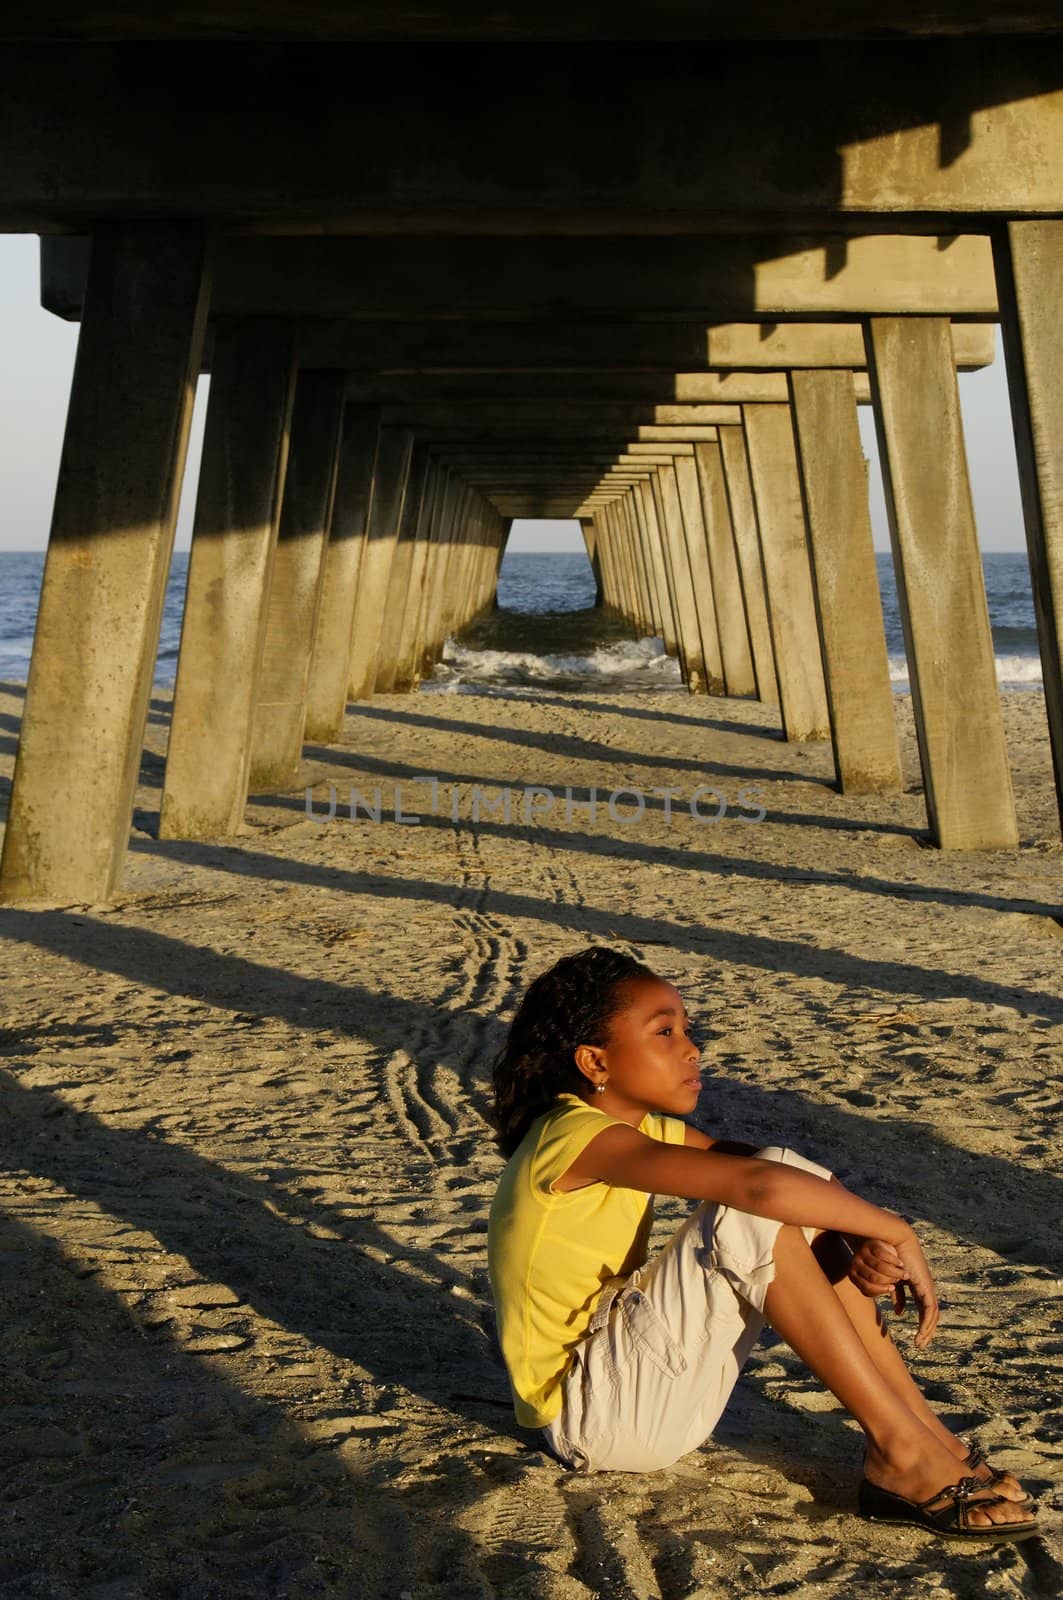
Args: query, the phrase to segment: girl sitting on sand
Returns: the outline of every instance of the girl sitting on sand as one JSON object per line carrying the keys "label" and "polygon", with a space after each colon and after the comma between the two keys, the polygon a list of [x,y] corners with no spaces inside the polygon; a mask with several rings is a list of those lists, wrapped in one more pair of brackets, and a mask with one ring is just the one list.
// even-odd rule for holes
{"label": "girl sitting on sand", "polygon": [[[494,1125],[507,1162],[490,1213],[487,1255],[500,1341],[521,1425],[542,1429],[553,1453],[575,1469],[644,1471],[667,1466],[708,1438],[765,1320],[772,1326],[857,1420],[867,1439],[858,1504],[863,1515],[966,1538],[1015,1538],[1037,1528],[1028,1497],[1011,1474],[993,1469],[977,1446],[950,1433],[925,1401],[877,1314],[873,1298],[890,1291],[900,1311],[907,1283],[919,1313],[916,1347],[926,1348],[939,1321],[934,1281],[909,1223],[849,1191],[823,1167],[779,1147],[760,1149],[710,1137],[678,1119],[692,1113],[700,1093],[699,1056],[680,994],[645,965],[609,949],[593,947],[563,959],[529,985],[494,1068]],[[655,1193],[701,1201],[657,1256],[645,1261]]]}

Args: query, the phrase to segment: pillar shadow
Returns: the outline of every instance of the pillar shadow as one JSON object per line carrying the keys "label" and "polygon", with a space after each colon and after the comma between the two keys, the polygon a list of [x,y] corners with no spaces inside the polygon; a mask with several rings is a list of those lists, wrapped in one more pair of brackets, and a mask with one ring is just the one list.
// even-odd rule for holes
{"label": "pillar shadow", "polygon": [[[551,827],[547,821],[503,823],[490,818],[462,816],[457,825],[477,834],[500,838],[519,837],[538,841],[551,850],[597,855],[654,866],[661,865],[723,877],[738,876],[769,882],[818,884],[904,900],[925,900],[958,907],[977,906],[1008,913],[1021,912],[1059,918],[1060,906],[1030,899],[1013,899],[980,891],[962,891],[878,878],[846,869],[790,867],[754,857],[741,857],[661,844],[641,845],[629,837],[583,833]],[[769,809],[765,821],[805,826],[925,838],[920,830],[906,826],[849,819],[822,819],[814,814],[780,813]],[[309,810],[305,794],[249,796],[249,808],[291,811],[329,825],[327,783],[312,784]],[[490,797],[507,786],[503,783],[485,784],[467,774],[437,774],[440,784],[480,784]],[[378,766],[382,776],[415,778],[416,769],[363,757],[369,767]],[[420,811],[420,822],[412,825],[448,829],[456,826],[449,817]],[[571,787],[572,805],[586,808],[591,800],[590,788]],[[349,797],[337,790],[337,816],[342,823],[349,820]],[[395,813],[384,804],[384,788],[381,784],[381,821],[395,823]],[[646,795],[646,809],[663,814],[664,800]],[[414,815],[408,796],[402,802],[406,815]],[[599,789],[596,804],[604,810],[605,797]],[[519,795],[525,785],[515,782],[510,787]],[[754,828],[760,825],[749,818],[742,826]],[[707,831],[718,825],[707,819],[703,825]],[[364,801],[373,796],[360,789]]]}
{"label": "pillar shadow", "polygon": [[[375,756],[349,748],[306,745],[303,749],[304,760],[330,765],[351,766],[385,779],[414,778],[427,775],[423,765],[415,765]],[[686,764],[694,778],[704,780],[710,777],[732,778],[754,784],[759,780],[802,781],[815,786],[830,787],[826,780],[811,776],[706,761]],[[442,784],[456,783],[490,789],[508,786],[518,790],[531,786],[527,777],[496,779],[488,776],[481,770],[475,773],[438,772],[434,774]],[[620,770],[597,788],[600,803],[604,808],[610,789],[629,787],[623,780],[629,775],[623,770],[627,752],[616,752],[616,765]],[[575,802],[589,800],[591,785],[569,785]],[[648,794],[643,793],[647,809],[664,810],[664,798]],[[673,764],[661,760],[657,765],[668,768]],[[862,823],[853,821],[849,826],[860,827]]]}
{"label": "pillar shadow", "polygon": [[[150,1116],[141,1128],[117,1127],[72,1107],[51,1090],[22,1087],[13,1075],[0,1069],[0,1157],[10,1169],[30,1171],[159,1239],[167,1250],[186,1259],[206,1283],[224,1283],[266,1319],[367,1370],[376,1385],[399,1385],[429,1402],[473,1416],[461,1394],[497,1399],[500,1430],[522,1440],[526,1435],[500,1409],[509,1405],[509,1387],[493,1351],[485,1306],[456,1299],[449,1291],[462,1277],[433,1253],[402,1246],[402,1258],[424,1276],[391,1267],[367,1251],[398,1255],[393,1236],[371,1218],[346,1218],[320,1199],[309,1202],[282,1185],[225,1169],[163,1136]],[[323,1241],[305,1232],[310,1225],[323,1226],[339,1237]]]}
{"label": "pillar shadow", "polygon": [[[621,705],[607,698],[609,691],[604,691],[601,703],[591,699],[580,699],[558,693],[542,696],[551,704],[579,711],[596,712],[606,708],[610,714],[645,721],[710,729],[778,742],[787,743],[781,728],[766,728],[759,725],[708,717],[687,716],[677,711],[651,710],[642,706]],[[517,700],[528,698],[502,692],[498,698]],[[753,697],[726,697],[730,703],[742,704],[742,700]],[[348,713],[361,709],[359,702],[347,706]],[[645,700],[654,700],[655,696],[647,694]]]}
{"label": "pillar shadow", "polygon": [[[324,1594],[326,1580],[375,1600],[416,1587],[438,1549],[476,1563],[476,1543],[455,1524],[454,1516],[494,1486],[473,1470],[448,1485],[447,1504],[432,1505],[389,1483],[388,1461],[375,1460],[375,1439],[405,1431],[384,1405],[361,1441],[355,1434],[342,1450],[316,1448],[310,1434],[283,1405],[240,1387],[181,1346],[166,1327],[148,1327],[94,1277],[91,1257],[83,1268],[49,1235],[8,1218],[0,1223],[0,1267],[5,1325],[3,1365],[8,1449],[17,1452],[17,1471],[7,1478],[3,1583],[4,1594],[225,1594],[240,1600],[281,1593]],[[442,1452],[443,1462],[469,1459],[464,1438]],[[107,1206],[113,1197],[97,1173],[86,1187]],[[38,1145],[34,1122],[18,1116],[17,1125]],[[365,1580],[378,1572],[388,1577],[369,1591]],[[90,1136],[79,1154],[87,1164],[94,1146]]]}
{"label": "pillar shadow", "polygon": [[[92,970],[105,971],[216,1006],[281,1019],[302,1029],[320,1026],[366,1038],[383,1050],[431,1048],[432,1030],[449,1032],[455,1019],[391,992],[294,974],[138,927],[114,926],[96,917],[11,911],[0,920],[0,936],[63,954]],[[891,962],[875,963],[837,951],[821,951],[795,942],[706,930],[699,939],[672,922],[536,900],[532,897],[479,889],[474,908],[482,914],[531,918],[573,930],[582,945],[592,939],[698,951],[715,959],[847,985],[869,986],[937,999],[963,997],[979,1003],[1016,1005],[1054,1020],[1063,1020],[1063,1001],[1058,997]],[[1055,1215],[1063,1203],[1063,1181],[981,1152],[967,1152],[963,1193],[941,1171],[944,1152],[956,1152],[930,1128],[897,1116],[875,1118],[876,1135],[899,1172],[917,1160],[921,1171],[920,1195],[900,1197],[906,1210],[914,1203],[961,1238],[976,1238],[995,1248],[1004,1229],[1010,1238],[1030,1239],[1030,1215]],[[764,1090],[720,1075],[705,1092],[715,1132],[755,1131],[759,1143],[789,1142],[846,1176],[865,1141],[866,1120],[854,1111],[808,1099],[799,1089]],[[469,900],[472,892],[420,881],[381,879],[259,858],[234,866],[280,880],[327,881],[329,888],[453,906]],[[488,1066],[504,1037],[501,1019],[477,1017],[475,1036],[451,1049],[457,1073],[474,1107],[483,1108]],[[216,867],[223,852],[206,847],[165,847],[166,855]],[[1053,1267],[1057,1251],[1049,1251],[1041,1235],[1024,1256]],[[892,1201],[890,1169],[872,1175],[880,1199]],[[105,1128],[109,1152],[116,1157],[126,1136]],[[388,1329],[375,1358],[386,1367]],[[13,1160],[19,1148],[7,1145]]]}
{"label": "pillar shadow", "polygon": [[[540,732],[536,730],[498,727],[359,703],[354,707],[348,706],[347,717],[359,716],[410,727],[424,727],[447,733],[458,733],[540,750],[554,756],[568,756],[578,760],[590,760],[630,767],[656,767],[666,764],[673,770],[715,773],[719,775],[748,775],[751,769],[734,764],[676,755],[673,751],[663,755],[625,749],[572,735]],[[758,768],[758,775],[766,779],[796,780],[823,784],[831,781],[794,769],[776,769]]]}

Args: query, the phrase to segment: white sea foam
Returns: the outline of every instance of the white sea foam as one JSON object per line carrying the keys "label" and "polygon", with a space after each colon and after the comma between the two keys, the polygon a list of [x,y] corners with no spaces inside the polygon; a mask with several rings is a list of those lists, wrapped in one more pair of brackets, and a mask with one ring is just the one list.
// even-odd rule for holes
{"label": "white sea foam", "polygon": [[459,692],[463,687],[516,687],[548,689],[567,686],[639,690],[680,689],[681,681],[677,660],[665,654],[661,639],[620,640],[597,648],[587,654],[526,652],[468,648],[449,638],[433,679],[421,685],[426,690]]}
{"label": "white sea foam", "polygon": [[[661,639],[644,638],[612,642],[587,653],[543,653],[469,648],[449,638],[434,677],[421,685],[427,692],[489,692],[493,689],[521,689],[532,694],[562,688],[608,689],[638,692],[679,689],[683,686],[677,660],[665,654]],[[1009,655],[994,658],[998,681],[1005,689],[1038,688],[1042,685],[1041,661],[1037,656]],[[910,686],[906,659],[897,655],[889,657],[890,679],[895,692],[907,692]]]}
{"label": "white sea foam", "polygon": [[[995,666],[999,686],[1007,688],[1039,688],[1043,681],[1041,660],[1039,656],[1018,655],[995,656]],[[890,679],[896,691],[905,692],[910,688],[907,662],[905,656],[889,656]]]}

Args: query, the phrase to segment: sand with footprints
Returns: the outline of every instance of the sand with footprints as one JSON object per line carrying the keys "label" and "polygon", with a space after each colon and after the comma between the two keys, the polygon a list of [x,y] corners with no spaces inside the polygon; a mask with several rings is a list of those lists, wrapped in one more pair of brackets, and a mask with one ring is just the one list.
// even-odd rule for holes
{"label": "sand with footprints", "polygon": [[[909,701],[898,697],[908,788],[901,795],[849,798],[833,792],[828,748],[786,746],[767,707],[672,694],[636,696],[416,695],[351,708],[341,746],[306,751],[317,820],[298,791],[253,799],[241,838],[199,845],[156,840],[168,699],[154,700],[124,888],[113,907],[0,912],[4,1335],[0,1595],[61,1600],[310,1600],[682,1600],[758,1596],[1032,1596],[1059,1592],[1063,1449],[1059,1131],[1063,952],[1063,864],[1040,694],[1004,697],[1023,846],[1017,853],[950,855],[927,848]],[[515,1426],[493,1342],[485,1257],[486,1213],[501,1163],[482,1124],[489,1064],[519,993],[554,958],[593,940],[630,949],[680,986],[706,1037],[703,1125],[806,1150],[859,1188],[917,1218],[947,1304],[937,1341],[915,1363],[931,1397],[1041,1493],[1044,1539],[977,1551],[854,1519],[860,1437],[835,1404],[778,1342],[762,1344],[713,1440],[662,1474],[573,1476]],[[0,698],[5,795],[22,701],[12,685]],[[679,1222],[684,1204],[658,1203],[657,1242]],[[382,815],[348,814],[351,785]]]}

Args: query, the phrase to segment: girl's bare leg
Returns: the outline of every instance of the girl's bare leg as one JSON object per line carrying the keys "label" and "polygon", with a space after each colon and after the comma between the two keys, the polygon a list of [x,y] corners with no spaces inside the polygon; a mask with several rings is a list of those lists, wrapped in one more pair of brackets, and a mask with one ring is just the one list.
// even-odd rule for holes
{"label": "girl's bare leg", "polygon": [[[811,1248],[846,1311],[862,1343],[882,1377],[913,1413],[961,1463],[966,1461],[968,1447],[953,1434],[933,1411],[909,1371],[903,1357],[891,1338],[874,1301],[864,1295],[845,1274],[845,1263],[838,1249],[836,1236],[819,1235]],[[995,1492],[1018,1501],[1025,1495],[1021,1485],[1009,1472],[995,1487]]]}
{"label": "girl's bare leg", "polygon": [[[966,1475],[954,1453],[894,1390],[873,1361],[847,1311],[832,1288],[799,1228],[784,1225],[778,1233],[774,1253],[776,1272],[765,1298],[765,1318],[857,1420],[867,1439],[865,1473],[871,1481],[911,1501],[922,1502]],[[972,1526],[1029,1521],[1028,1512],[1002,1499],[993,1504],[971,1505]]]}

